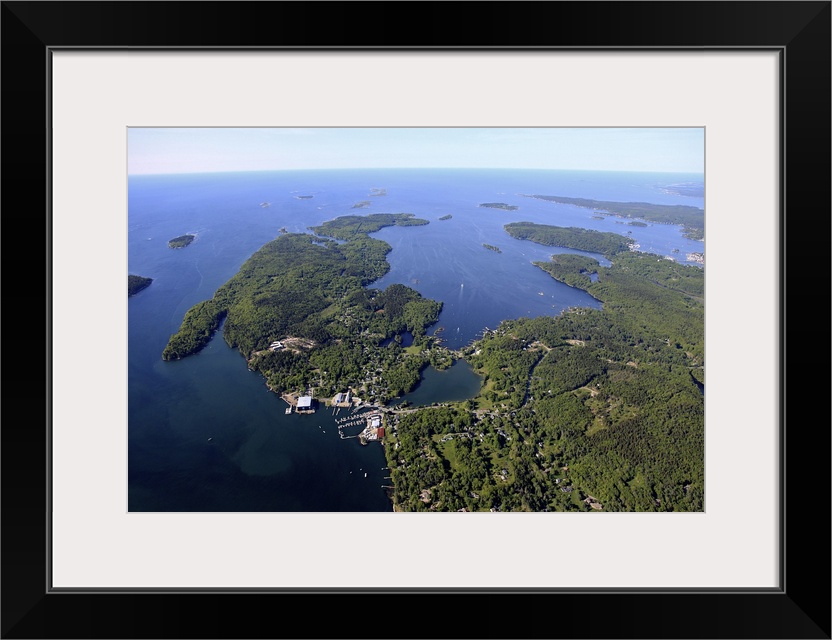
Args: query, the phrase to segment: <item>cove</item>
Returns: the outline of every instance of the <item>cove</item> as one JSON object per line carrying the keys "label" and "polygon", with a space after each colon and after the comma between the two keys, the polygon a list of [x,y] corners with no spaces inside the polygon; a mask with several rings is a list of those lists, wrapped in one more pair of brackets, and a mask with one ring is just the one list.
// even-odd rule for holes
{"label": "cove", "polygon": [[469,364],[463,360],[456,360],[452,366],[445,370],[438,370],[431,366],[423,370],[421,381],[415,390],[389,402],[389,406],[398,406],[407,401],[412,406],[427,406],[434,403],[457,402],[472,398],[479,392],[482,382],[481,377],[475,373]]}

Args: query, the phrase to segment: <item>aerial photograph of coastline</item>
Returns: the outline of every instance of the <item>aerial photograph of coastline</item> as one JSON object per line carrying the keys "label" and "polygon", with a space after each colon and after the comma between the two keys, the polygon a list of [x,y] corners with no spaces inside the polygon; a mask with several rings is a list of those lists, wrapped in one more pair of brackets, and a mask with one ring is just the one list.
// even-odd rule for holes
{"label": "aerial photograph of coastline", "polygon": [[132,512],[704,512],[704,411],[705,133],[703,127],[586,128],[373,128],[132,127],[128,129],[128,510]]}

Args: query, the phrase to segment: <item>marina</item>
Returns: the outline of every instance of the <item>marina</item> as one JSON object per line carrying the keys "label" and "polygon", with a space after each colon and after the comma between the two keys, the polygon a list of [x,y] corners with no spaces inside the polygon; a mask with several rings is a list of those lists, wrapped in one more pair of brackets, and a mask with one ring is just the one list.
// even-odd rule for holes
{"label": "marina", "polygon": [[[383,426],[383,416],[381,412],[377,410],[371,410],[355,415],[351,415],[335,419],[339,434],[341,439],[345,439],[358,438],[362,445],[370,441],[382,440],[386,431]],[[358,434],[348,435],[343,430],[360,426],[364,427]]]}

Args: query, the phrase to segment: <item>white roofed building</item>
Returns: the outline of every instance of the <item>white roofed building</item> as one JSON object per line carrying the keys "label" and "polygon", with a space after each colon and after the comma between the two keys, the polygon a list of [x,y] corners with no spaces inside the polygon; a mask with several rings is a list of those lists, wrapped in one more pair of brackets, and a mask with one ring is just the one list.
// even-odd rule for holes
{"label": "white roofed building", "polygon": [[296,411],[301,412],[314,412],[313,403],[313,398],[310,396],[302,396],[298,398],[296,407]]}

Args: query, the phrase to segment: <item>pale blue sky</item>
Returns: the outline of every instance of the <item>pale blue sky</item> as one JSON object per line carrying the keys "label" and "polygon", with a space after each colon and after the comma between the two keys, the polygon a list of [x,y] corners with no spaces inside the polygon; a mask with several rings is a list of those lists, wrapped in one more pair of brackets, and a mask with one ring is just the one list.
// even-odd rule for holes
{"label": "pale blue sky", "polygon": [[129,128],[128,133],[128,174],[144,174],[334,168],[511,168],[704,173],[704,128]]}

